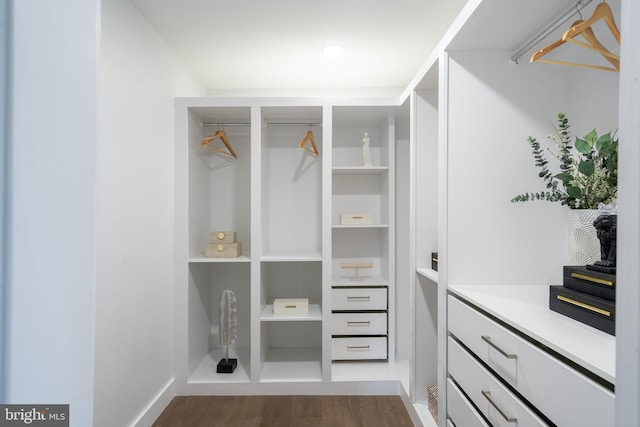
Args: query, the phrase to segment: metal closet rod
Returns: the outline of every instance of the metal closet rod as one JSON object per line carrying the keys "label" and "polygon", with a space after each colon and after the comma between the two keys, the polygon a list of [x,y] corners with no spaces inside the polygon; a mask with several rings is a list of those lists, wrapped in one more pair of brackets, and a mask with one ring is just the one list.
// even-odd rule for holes
{"label": "metal closet rod", "polygon": [[216,126],[223,127],[221,126],[230,127],[236,126],[241,127],[251,126],[251,123],[227,123],[218,122],[214,123],[202,123],[202,126]]}
{"label": "metal closet rod", "polygon": [[[266,124],[269,126],[273,125],[282,126],[321,126],[323,123],[315,122],[267,122]],[[228,127],[232,127],[236,126],[241,127],[251,126],[251,123],[226,123],[222,122],[208,123],[203,122],[201,126],[211,126]]]}
{"label": "metal closet rod", "polygon": [[572,17],[577,14],[593,0],[579,0],[567,9],[553,21],[546,26],[537,33],[510,57],[511,60],[517,64],[519,59],[528,51],[562,25]]}
{"label": "metal closet rod", "polygon": [[275,125],[278,126],[320,126],[323,124],[319,122],[266,122],[267,126]]}

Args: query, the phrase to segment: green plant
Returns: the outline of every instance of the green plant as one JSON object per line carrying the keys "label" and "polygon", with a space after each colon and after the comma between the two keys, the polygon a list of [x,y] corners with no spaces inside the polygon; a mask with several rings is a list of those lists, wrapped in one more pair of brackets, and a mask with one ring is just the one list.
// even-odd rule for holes
{"label": "green plant", "polygon": [[[582,138],[575,138],[575,151],[571,144],[570,122],[563,113],[559,113],[557,117],[556,136],[547,136],[548,140],[554,141],[558,152],[553,152],[549,148],[543,149],[535,137],[528,136],[528,142],[532,148],[535,164],[540,170],[538,175],[546,185],[547,191],[520,194],[513,198],[511,202],[522,202],[534,200],[542,200],[560,203],[574,209],[596,209],[600,203],[608,204],[614,202],[617,197],[618,141],[610,132],[599,136],[595,129]],[[548,163],[545,151],[550,152],[559,162],[559,173],[553,174],[547,167]]]}

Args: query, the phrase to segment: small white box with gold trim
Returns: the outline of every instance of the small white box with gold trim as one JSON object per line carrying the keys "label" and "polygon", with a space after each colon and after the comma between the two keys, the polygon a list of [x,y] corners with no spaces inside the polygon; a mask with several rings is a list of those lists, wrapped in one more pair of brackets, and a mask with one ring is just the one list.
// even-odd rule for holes
{"label": "small white box with gold trim", "polygon": [[309,300],[308,298],[278,298],[274,300],[273,307],[273,311],[274,315],[299,314],[308,314],[309,310],[308,308]]}
{"label": "small white box with gold trim", "polygon": [[372,214],[340,214],[340,225],[369,225],[373,224],[373,218]]}

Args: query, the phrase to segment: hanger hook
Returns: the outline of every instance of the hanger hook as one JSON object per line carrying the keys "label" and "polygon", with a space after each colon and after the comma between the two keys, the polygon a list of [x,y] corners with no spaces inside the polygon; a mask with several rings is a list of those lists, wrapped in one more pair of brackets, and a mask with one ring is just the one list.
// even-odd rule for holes
{"label": "hanger hook", "polygon": [[581,12],[580,7],[582,4],[582,0],[578,0],[576,3],[576,11],[578,14],[580,18],[580,20],[583,20],[583,17]]}

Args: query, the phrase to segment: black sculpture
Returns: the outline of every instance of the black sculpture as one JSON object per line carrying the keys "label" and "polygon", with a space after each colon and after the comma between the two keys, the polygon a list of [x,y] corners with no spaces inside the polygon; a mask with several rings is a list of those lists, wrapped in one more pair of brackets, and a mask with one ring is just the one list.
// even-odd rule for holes
{"label": "black sculpture", "polygon": [[597,261],[593,264],[592,269],[611,273],[615,273],[616,261],[617,253],[616,253],[617,219],[617,215],[608,214],[604,214],[597,217],[593,224],[596,229],[597,236],[600,242],[601,260]]}

